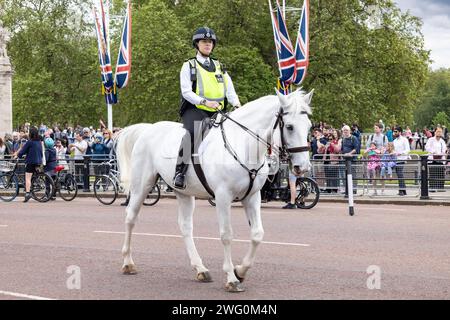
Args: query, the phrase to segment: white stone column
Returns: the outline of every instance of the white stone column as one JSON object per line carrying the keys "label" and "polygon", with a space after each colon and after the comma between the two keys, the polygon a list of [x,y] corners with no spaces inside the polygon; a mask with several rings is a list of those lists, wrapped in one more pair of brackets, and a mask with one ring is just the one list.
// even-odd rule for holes
{"label": "white stone column", "polygon": [[12,70],[10,60],[7,55],[6,48],[6,42],[8,39],[8,35],[6,31],[0,27],[0,137],[3,138],[5,133],[12,133]]}

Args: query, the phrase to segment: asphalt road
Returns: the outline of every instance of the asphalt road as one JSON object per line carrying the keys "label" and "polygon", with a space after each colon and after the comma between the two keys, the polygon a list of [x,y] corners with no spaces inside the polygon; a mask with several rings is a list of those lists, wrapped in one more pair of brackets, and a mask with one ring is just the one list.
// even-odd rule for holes
{"label": "asphalt road", "polygon": [[[0,203],[0,299],[181,299],[185,300],[200,299],[274,299],[450,299],[450,211],[448,207],[435,206],[355,205],[356,215],[350,218],[346,205],[341,203],[319,203],[313,210],[280,210],[282,203],[264,204],[262,212],[265,231],[265,242],[259,247],[254,267],[250,270],[244,283],[245,292],[237,294],[227,293],[223,288],[226,278],[222,270],[223,250],[219,240],[215,209],[205,201],[197,201],[194,231],[197,247],[214,280],[211,284],[194,281],[195,274],[190,265],[177,225],[176,202],[171,199],[163,199],[154,207],[143,207],[133,237],[133,257],[139,273],[133,276],[122,275],[120,271],[122,263],[121,251],[124,227],[124,208],[119,206],[118,201],[112,206],[104,206],[92,198],[77,198],[72,203],[58,199],[53,203],[42,204],[32,201],[24,205],[20,199],[12,203]],[[235,239],[244,240],[249,239],[249,229],[242,207],[234,206],[232,212]],[[236,264],[241,261],[249,244],[243,241],[234,241],[233,246],[233,259]]]}

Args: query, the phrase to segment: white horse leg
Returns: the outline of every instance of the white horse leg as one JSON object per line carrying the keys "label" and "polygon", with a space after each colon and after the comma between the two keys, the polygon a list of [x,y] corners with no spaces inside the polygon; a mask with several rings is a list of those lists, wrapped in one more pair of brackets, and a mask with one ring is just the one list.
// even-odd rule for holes
{"label": "white horse leg", "polygon": [[235,267],[235,271],[236,275],[241,282],[243,281],[249,268],[253,265],[255,257],[257,247],[261,242],[263,238],[264,234],[260,212],[261,198],[260,192],[256,192],[251,196],[246,199],[244,199],[243,204],[245,209],[246,215],[251,227],[251,244],[249,249],[247,253],[243,259],[242,264]]}
{"label": "white horse leg", "polygon": [[137,175],[133,177],[130,193],[130,198],[129,203],[126,209],[126,217],[125,222],[126,228],[124,244],[122,250],[122,254],[124,261],[122,268],[122,274],[136,274],[137,270],[131,255],[131,242],[132,232],[134,227],[143,202],[156,181],[156,175],[151,175],[139,176]]}
{"label": "white horse leg", "polygon": [[227,282],[225,286],[225,289],[230,292],[240,292],[244,290],[234,272],[234,266],[232,261],[231,250],[231,244],[233,237],[233,233],[231,223],[231,197],[227,197],[225,192],[215,192],[221,195],[216,201],[216,210],[218,218],[220,233],[221,240],[224,247],[224,260],[223,269],[227,276]]}
{"label": "white horse leg", "polygon": [[193,214],[195,206],[195,198],[192,196],[188,196],[177,193],[177,199],[179,204],[178,215],[178,223],[183,237],[190,261],[191,265],[196,269],[197,275],[197,280],[204,282],[211,282],[212,280],[209,271],[203,264],[202,260],[197,251],[193,238]]}

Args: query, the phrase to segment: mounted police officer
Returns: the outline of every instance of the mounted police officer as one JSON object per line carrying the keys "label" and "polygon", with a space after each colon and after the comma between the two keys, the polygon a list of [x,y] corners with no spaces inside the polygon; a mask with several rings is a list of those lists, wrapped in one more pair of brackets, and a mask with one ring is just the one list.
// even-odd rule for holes
{"label": "mounted police officer", "polygon": [[[173,183],[176,188],[183,189],[186,187],[185,182],[185,175],[193,148],[195,135],[194,128],[199,127],[199,123],[204,119],[213,117],[218,110],[225,110],[227,102],[236,107],[240,107],[239,99],[235,91],[231,78],[218,60],[211,58],[211,54],[217,43],[217,39],[213,30],[207,27],[202,27],[197,29],[193,36],[192,41],[193,46],[197,51],[196,57],[190,59],[183,64],[180,74],[180,81],[182,97],[180,111],[180,115],[182,119],[183,125],[187,132],[183,139],[177,161],[176,171]],[[185,150],[184,146],[190,146],[192,150]]]}

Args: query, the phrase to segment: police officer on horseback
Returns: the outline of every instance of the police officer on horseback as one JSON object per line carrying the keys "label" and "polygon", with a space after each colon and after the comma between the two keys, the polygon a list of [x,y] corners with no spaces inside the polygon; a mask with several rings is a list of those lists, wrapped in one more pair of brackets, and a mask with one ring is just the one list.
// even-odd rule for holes
{"label": "police officer on horseback", "polygon": [[[197,51],[197,56],[188,60],[183,64],[180,74],[180,82],[182,98],[181,102],[180,113],[184,127],[187,131],[183,139],[178,156],[175,175],[173,183],[176,188],[183,189],[186,187],[185,182],[185,176],[193,149],[195,136],[197,134],[194,129],[199,128],[199,124],[203,119],[213,117],[220,110],[226,111],[227,101],[234,107],[240,107],[240,102],[233,85],[231,78],[219,61],[211,57],[211,55],[217,43],[217,39],[213,30],[207,27],[201,27],[195,31],[192,40],[192,45]],[[184,150],[189,148],[182,146],[190,146],[190,150]]]}

